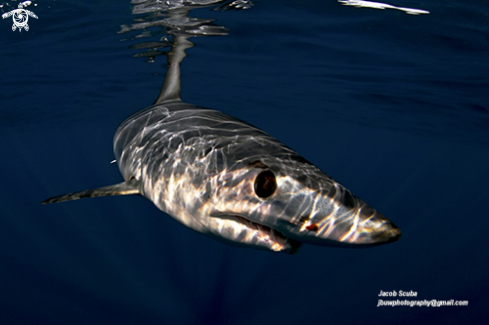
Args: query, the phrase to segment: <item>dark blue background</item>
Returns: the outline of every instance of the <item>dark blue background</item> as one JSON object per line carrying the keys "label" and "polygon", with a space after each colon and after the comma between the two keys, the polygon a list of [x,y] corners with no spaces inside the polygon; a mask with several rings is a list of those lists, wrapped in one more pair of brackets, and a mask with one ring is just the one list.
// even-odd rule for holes
{"label": "dark blue background", "polygon": [[[341,6],[337,1],[260,1],[251,10],[220,12],[206,8],[191,11],[191,17],[212,18],[232,31],[228,36],[191,38],[195,44],[182,64],[182,100],[223,111],[252,123],[287,144],[395,222],[404,233],[400,242],[370,249],[356,250],[305,246],[295,257],[223,245],[181,226],[141,197],[108,197],[44,206],[38,202],[53,195],[117,183],[122,179],[113,160],[112,138],[116,128],[128,115],[151,104],[158,95],[167,62],[162,55],[153,64],[134,56],[128,34],[117,34],[122,24],[132,23],[130,2],[114,1],[48,1],[29,7],[40,19],[29,18],[30,31],[12,32],[10,18],[0,23],[0,324],[461,324],[482,324],[487,320],[489,299],[487,231],[489,227],[489,2],[480,0],[430,1],[390,0],[391,4],[428,10],[430,15],[412,16],[396,10],[379,10]],[[419,300],[469,300],[468,307],[377,307],[378,291],[416,290]],[[16,1],[2,11],[18,7]]]}

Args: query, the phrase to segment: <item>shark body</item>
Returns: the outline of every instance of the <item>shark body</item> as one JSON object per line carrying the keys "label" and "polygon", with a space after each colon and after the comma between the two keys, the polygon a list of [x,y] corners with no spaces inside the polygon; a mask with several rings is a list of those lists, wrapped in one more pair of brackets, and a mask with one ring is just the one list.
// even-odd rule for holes
{"label": "shark body", "polygon": [[175,36],[173,47],[168,54],[169,66],[163,87],[159,97],[153,105],[136,113],[125,120],[116,131],[114,139],[114,152],[124,182],[101,188],[62,195],[43,201],[44,204],[95,196],[140,194],[154,203],[159,209],[193,230],[228,243],[279,252],[294,253],[304,243],[329,246],[359,247],[380,245],[398,240],[401,235],[400,229],[385,217],[294,151],[263,131],[245,122],[218,111],[182,102],[180,98],[180,63],[185,55],[184,50],[192,45],[184,36]]}

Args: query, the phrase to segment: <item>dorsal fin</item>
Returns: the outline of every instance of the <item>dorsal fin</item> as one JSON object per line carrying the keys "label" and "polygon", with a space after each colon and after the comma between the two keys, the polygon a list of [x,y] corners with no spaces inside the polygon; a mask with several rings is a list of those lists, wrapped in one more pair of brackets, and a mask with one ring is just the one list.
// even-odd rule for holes
{"label": "dorsal fin", "polygon": [[186,55],[185,50],[195,45],[187,40],[188,36],[179,35],[175,35],[172,43],[171,50],[167,53],[168,67],[163,85],[159,95],[153,105],[159,104],[168,101],[181,101],[180,95],[181,93],[180,64],[180,63]]}
{"label": "dorsal fin", "polygon": [[75,192],[53,197],[45,200],[40,203],[43,204],[48,204],[67,201],[71,200],[75,200],[83,198],[105,196],[128,195],[136,194],[140,194],[139,187],[139,181],[132,179],[128,181],[104,187],[93,189]]}

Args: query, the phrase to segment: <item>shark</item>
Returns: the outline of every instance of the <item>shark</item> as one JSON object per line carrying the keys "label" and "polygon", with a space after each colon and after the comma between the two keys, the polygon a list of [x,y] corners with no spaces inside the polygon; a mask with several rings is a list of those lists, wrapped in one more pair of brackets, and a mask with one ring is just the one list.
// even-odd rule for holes
{"label": "shark", "polygon": [[398,240],[401,236],[401,231],[395,224],[293,150],[257,127],[219,111],[183,102],[180,96],[180,64],[185,56],[185,50],[193,46],[186,36],[176,34],[173,39],[170,50],[167,54],[168,67],[161,91],[153,105],[135,113],[120,124],[115,134],[113,143],[116,160],[124,181],[118,184],[56,196],[43,201],[42,205],[91,197],[118,195],[140,195],[151,201],[157,208],[189,228],[225,243],[265,250],[293,254],[304,244],[339,247],[367,247],[390,243]]}

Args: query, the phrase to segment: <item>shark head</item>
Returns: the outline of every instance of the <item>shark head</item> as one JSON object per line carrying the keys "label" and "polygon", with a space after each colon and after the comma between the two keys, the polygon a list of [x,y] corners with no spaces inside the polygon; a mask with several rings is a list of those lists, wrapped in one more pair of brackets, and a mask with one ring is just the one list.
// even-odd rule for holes
{"label": "shark head", "polygon": [[266,156],[259,159],[247,159],[238,163],[228,170],[223,170],[221,174],[216,176],[213,182],[212,198],[208,201],[207,214],[221,218],[233,218],[255,226],[273,230],[277,238],[304,243],[327,246],[364,247],[379,245],[397,241],[401,236],[401,232],[396,225],[316,167],[299,156],[290,155],[286,158]]}

